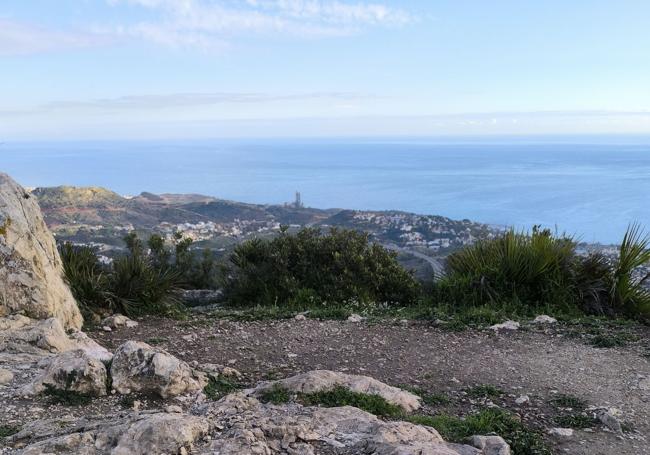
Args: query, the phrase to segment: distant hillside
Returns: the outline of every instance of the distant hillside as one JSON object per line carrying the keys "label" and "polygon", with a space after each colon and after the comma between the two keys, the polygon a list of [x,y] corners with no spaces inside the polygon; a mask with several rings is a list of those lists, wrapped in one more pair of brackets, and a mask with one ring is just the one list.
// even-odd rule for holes
{"label": "distant hillside", "polygon": [[429,254],[445,253],[461,246],[473,243],[476,239],[493,236],[495,231],[486,225],[465,220],[460,221],[433,215],[421,215],[397,211],[361,211],[334,209],[325,210],[285,205],[264,205],[243,203],[194,194],[156,194],[144,192],[131,199],[102,188],[80,188],[63,186],[52,188],[37,188],[32,193],[39,201],[47,222],[60,239],[117,247],[126,231],[133,230],[159,232],[170,236],[177,230],[197,241],[205,241],[209,246],[219,248],[253,235],[272,235],[278,232],[281,225],[300,226],[327,226],[351,228],[370,233],[375,240],[395,248],[418,248]]}

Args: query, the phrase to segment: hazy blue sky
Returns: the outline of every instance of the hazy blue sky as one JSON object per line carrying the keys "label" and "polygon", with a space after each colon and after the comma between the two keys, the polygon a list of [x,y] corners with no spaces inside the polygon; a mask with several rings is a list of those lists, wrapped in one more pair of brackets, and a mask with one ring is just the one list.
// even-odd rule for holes
{"label": "hazy blue sky", "polygon": [[646,0],[229,0],[2,0],[0,4],[0,139],[48,138],[135,138],[257,136],[396,135],[568,133],[650,133],[650,1]]}

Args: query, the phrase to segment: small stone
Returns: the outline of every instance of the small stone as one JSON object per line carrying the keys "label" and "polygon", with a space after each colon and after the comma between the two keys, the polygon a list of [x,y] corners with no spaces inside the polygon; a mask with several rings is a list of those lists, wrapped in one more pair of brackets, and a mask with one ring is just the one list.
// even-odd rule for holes
{"label": "small stone", "polygon": [[108,332],[112,332],[112,328],[108,326],[103,326],[102,329],[103,331]]}
{"label": "small stone", "polygon": [[521,406],[522,405],[528,403],[530,400],[528,396],[526,395],[521,395],[523,396],[519,396],[515,401],[516,404]]}
{"label": "small stone", "polygon": [[0,368],[0,385],[5,385],[9,383],[13,380],[14,375],[10,370],[2,368]]}
{"label": "small stone", "polygon": [[133,402],[132,409],[136,412],[140,410],[142,402],[138,400],[136,400]]}
{"label": "small stone", "polygon": [[305,315],[303,314],[299,314],[294,317],[294,319],[297,321],[305,321],[307,319]]}
{"label": "small stone", "polygon": [[474,436],[469,440],[472,446],[482,450],[484,455],[511,455],[511,451],[510,447],[504,439],[498,436]]}
{"label": "small stone", "polygon": [[498,332],[498,331],[503,330],[513,331],[517,330],[521,327],[520,326],[519,322],[508,320],[503,323],[490,326],[489,328]]}
{"label": "small stone", "polygon": [[573,429],[567,428],[553,428],[548,430],[549,435],[558,439],[567,439],[573,437],[574,433]]}
{"label": "small stone", "polygon": [[166,412],[169,413],[182,413],[183,411],[181,407],[177,405],[168,405],[165,409]]}
{"label": "small stone", "polygon": [[351,314],[347,319],[348,322],[358,323],[362,322],[364,318],[357,314]]}
{"label": "small stone", "polygon": [[557,319],[554,318],[547,315],[538,315],[533,321],[534,324],[553,324],[557,323]]}

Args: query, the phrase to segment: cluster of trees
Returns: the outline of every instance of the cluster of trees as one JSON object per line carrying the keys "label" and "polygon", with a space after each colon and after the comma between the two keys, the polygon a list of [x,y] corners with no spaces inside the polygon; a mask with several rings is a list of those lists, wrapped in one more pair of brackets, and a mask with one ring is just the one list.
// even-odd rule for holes
{"label": "cluster of trees", "polygon": [[66,276],[78,301],[88,312],[119,311],[128,314],[167,313],[176,308],[178,289],[223,289],[226,304],[238,307],[277,306],[305,309],[319,305],[336,306],[406,306],[415,304],[436,305],[444,304],[453,308],[479,307],[512,308],[518,312],[557,311],[633,317],[650,321],[650,292],[643,283],[649,278],[633,279],[633,271],[650,261],[649,240],[636,225],[626,232],[617,260],[611,261],[596,253],[586,256],[576,253],[577,243],[571,238],[535,228],[530,233],[510,231],[495,239],[481,241],[450,256],[445,276],[432,285],[423,286],[397,262],[396,253],[370,241],[368,234],[352,230],[334,229],[324,232],[317,228],[306,228],[293,235],[283,229],[278,237],[269,240],[253,239],[236,246],[226,263],[218,263],[210,251],[193,249],[191,240],[176,236],[171,244],[155,234],[144,243],[134,232],[125,237],[127,252],[108,265],[101,264],[92,248],[62,244],[61,250]]}

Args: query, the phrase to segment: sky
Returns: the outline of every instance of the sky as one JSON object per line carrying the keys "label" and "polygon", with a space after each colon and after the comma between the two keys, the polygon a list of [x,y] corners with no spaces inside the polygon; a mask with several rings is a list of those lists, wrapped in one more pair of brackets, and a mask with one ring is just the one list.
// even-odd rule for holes
{"label": "sky", "polygon": [[0,140],[217,138],[221,137],[436,136],[557,134],[650,134],[650,2],[646,0],[370,0],[1,0],[0,5]]}

